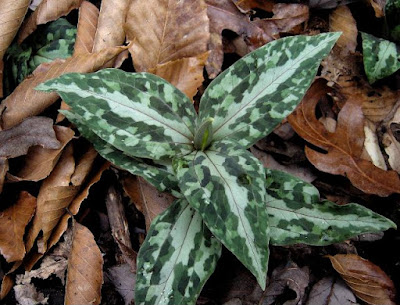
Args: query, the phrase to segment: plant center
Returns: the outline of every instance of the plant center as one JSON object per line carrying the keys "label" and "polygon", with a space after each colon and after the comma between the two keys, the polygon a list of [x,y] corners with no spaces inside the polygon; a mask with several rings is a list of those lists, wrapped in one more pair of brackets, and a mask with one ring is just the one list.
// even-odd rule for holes
{"label": "plant center", "polygon": [[196,132],[194,139],[194,145],[195,149],[203,151],[209,146],[212,141],[213,131],[212,124],[214,119],[212,118],[208,118],[202,122]]}

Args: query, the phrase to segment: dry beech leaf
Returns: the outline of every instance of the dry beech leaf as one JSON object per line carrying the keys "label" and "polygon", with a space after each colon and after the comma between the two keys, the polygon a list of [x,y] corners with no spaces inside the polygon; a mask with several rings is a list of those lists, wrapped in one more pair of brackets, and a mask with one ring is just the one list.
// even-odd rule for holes
{"label": "dry beech leaf", "polygon": [[386,128],[386,132],[384,133],[382,143],[383,141],[384,148],[389,158],[388,159],[389,164],[393,170],[395,170],[400,174],[400,139],[399,135],[400,131],[400,107],[398,107],[393,119],[384,124]]}
{"label": "dry beech leaf", "polygon": [[369,0],[369,2],[373,8],[375,13],[375,16],[378,18],[384,17],[385,15],[385,11],[384,13],[386,2],[388,1],[384,0]]}
{"label": "dry beech leaf", "polygon": [[33,72],[33,76],[27,78],[21,83],[17,87],[0,105],[1,121],[1,128],[6,129],[13,127],[27,117],[36,115],[40,113],[58,99],[57,93],[48,93],[34,90],[36,86],[45,81],[59,76],[65,73],[74,72],[86,73],[95,71],[102,67],[105,63],[114,58],[127,47],[115,47],[105,49],[97,53],[87,54],[80,54],[64,60],[59,59],[49,63],[42,64]]}
{"label": "dry beech leaf", "polygon": [[335,45],[343,50],[341,51],[347,53],[351,52],[355,52],[357,45],[357,39],[358,31],[357,27],[356,22],[350,10],[347,6],[339,6],[330,14],[329,19],[329,26],[331,32],[342,32],[342,34]]}
{"label": "dry beech leaf", "polygon": [[0,213],[0,252],[8,262],[12,262],[21,260],[24,258],[26,251],[23,238],[25,232],[25,228],[33,216],[36,206],[36,198],[31,195],[27,192],[23,191],[20,195],[18,201],[13,205]]}
{"label": "dry beech leaf", "polygon": [[77,28],[77,32],[73,55],[88,53],[92,53],[94,42],[94,38],[96,33],[99,15],[99,11],[97,7],[93,4],[88,1],[83,1],[79,9],[79,14]]}
{"label": "dry beech leaf", "polygon": [[203,69],[206,63],[208,56],[209,52],[205,52],[195,57],[192,57],[180,59],[174,61],[170,61],[164,64],[157,65],[155,68],[148,71],[159,76],[167,80],[181,91],[187,95],[191,100],[197,92],[197,88],[200,87],[204,79],[203,76]]}
{"label": "dry beech leaf", "polygon": [[39,146],[37,146],[30,148],[26,157],[25,158],[25,163],[19,172],[15,175],[9,175],[8,178],[9,180],[18,181],[39,181],[47,177],[51,172],[55,166],[58,160],[61,155],[64,148],[72,139],[75,133],[72,129],[66,127],[60,126],[54,126],[54,130],[56,134],[57,139],[61,144],[60,148],[56,149],[50,149]]}
{"label": "dry beech leaf", "polygon": [[122,184],[125,191],[131,199],[135,205],[137,209],[143,213],[145,217],[147,231],[149,228],[152,220],[159,214],[169,207],[175,198],[168,193],[164,193],[160,192],[142,178],[129,175],[122,180]]}
{"label": "dry beech leaf", "polygon": [[81,4],[83,0],[66,0],[62,1],[56,0],[43,0],[36,9],[24,22],[18,35],[18,42],[19,44],[27,37],[36,30],[37,26],[57,19],[62,16],[64,16],[74,9],[78,8]]}
{"label": "dry beech leaf", "polygon": [[100,250],[95,241],[92,233],[85,227],[74,221],[74,230],[72,247],[69,259],[68,260],[67,279],[64,304],[100,304],[101,298],[101,288],[103,280],[103,259]]}
{"label": "dry beech leaf", "polygon": [[400,180],[396,171],[385,171],[374,166],[371,162],[361,159],[364,143],[364,117],[360,105],[353,102],[347,102],[339,113],[337,127],[335,133],[329,133],[318,120],[315,115],[315,109],[318,101],[330,91],[330,88],[326,86],[326,81],[322,79],[318,79],[312,86],[297,109],[289,117],[289,122],[297,133],[308,142],[326,151],[328,153],[321,153],[306,146],[306,155],[309,161],[319,170],[333,174],[345,176],[350,180],[353,185],[368,194],[375,194],[381,196],[387,196],[394,193],[400,193]]}
{"label": "dry beech leaf", "polygon": [[252,11],[252,9],[260,9],[268,12],[272,12],[274,1],[272,0],[267,0],[269,1],[263,0],[231,0],[242,13],[248,13]]}
{"label": "dry beech leaf", "polygon": [[2,193],[3,188],[5,180],[6,173],[8,172],[9,168],[8,160],[5,158],[0,158],[0,193]]}
{"label": "dry beech leaf", "polygon": [[1,284],[0,295],[0,301],[4,299],[8,294],[11,290],[14,284],[14,282],[11,276],[7,274],[3,277]]}
{"label": "dry beech leaf", "polygon": [[158,65],[184,58],[197,56],[207,51],[207,45],[210,37],[209,30],[209,21],[207,15],[207,7],[203,0],[184,0],[180,1],[174,0],[149,0],[145,1],[139,0],[133,0],[129,8],[125,30],[128,39],[131,43],[129,50],[131,54],[136,71],[147,71],[154,68]]}
{"label": "dry beech leaf", "polygon": [[3,57],[7,49],[13,40],[23,20],[31,0],[2,0],[0,7],[0,97],[4,96],[3,95],[2,88],[3,80],[2,76],[3,70]]}
{"label": "dry beech leaf", "polygon": [[100,13],[99,17],[97,30],[95,36],[93,50],[93,52],[98,52],[105,48],[118,46],[123,44],[125,41],[125,33],[124,26],[130,2],[130,0],[102,0],[101,3]]}
{"label": "dry beech leaf", "polygon": [[211,52],[208,61],[206,69],[210,78],[215,78],[221,70],[224,54],[222,40],[222,31],[226,29],[234,32],[243,37],[246,43],[249,47],[249,51],[253,50],[273,40],[267,33],[256,24],[250,20],[250,17],[241,13],[231,0],[205,0],[208,6],[207,13],[210,20],[210,34],[211,32],[209,48]]}
{"label": "dry beech leaf", "polygon": [[283,3],[278,3],[273,6],[273,12],[274,16],[272,18],[260,19],[255,20],[254,23],[264,30],[268,35],[275,38],[279,38],[281,33],[289,33],[299,25],[309,20],[309,7],[306,5],[293,3],[289,4]]}
{"label": "dry beech leaf", "polygon": [[44,117],[32,117],[25,120],[17,126],[11,129],[0,131],[0,158],[13,158],[27,154],[30,147],[38,145],[50,149],[59,149],[61,145],[59,141],[57,140],[55,132],[53,128],[53,122],[50,118]]}
{"label": "dry beech leaf", "polygon": [[330,260],[334,269],[338,272],[357,297],[369,304],[374,305],[379,305],[383,304],[388,305],[395,305],[395,297],[396,293],[394,285],[392,281],[380,267],[365,259],[355,254],[339,254],[334,256],[327,256]]}

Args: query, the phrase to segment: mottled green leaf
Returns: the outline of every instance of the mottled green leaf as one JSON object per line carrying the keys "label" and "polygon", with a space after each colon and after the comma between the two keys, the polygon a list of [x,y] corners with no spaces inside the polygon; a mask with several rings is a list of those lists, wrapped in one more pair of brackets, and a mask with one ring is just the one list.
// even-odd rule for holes
{"label": "mottled green leaf", "polygon": [[104,69],[92,74],[81,74],[75,73],[65,74],[55,79],[46,82],[38,86],[38,90],[49,91],[56,90],[59,94],[71,107],[72,111],[84,119],[86,125],[102,139],[130,156],[155,159],[156,160],[189,153],[194,149],[192,144],[196,114],[191,102],[184,94],[163,79],[148,73],[129,73],[115,69]]}
{"label": "mottled green leaf", "polygon": [[400,53],[395,43],[382,39],[366,33],[362,33],[363,58],[364,66],[366,74],[370,83],[373,83],[378,80],[391,75],[399,69],[400,69]]}
{"label": "mottled green leaf", "polygon": [[60,111],[78,128],[82,135],[92,143],[94,147],[101,156],[115,165],[135,175],[141,176],[160,191],[167,191],[172,192],[175,196],[179,196],[180,190],[175,175],[174,175],[171,167],[161,166],[156,164],[152,164],[151,160],[146,160],[147,163],[142,159],[130,156],[121,151],[104,141],[95,134],[84,124],[84,120],[76,114],[69,111]]}
{"label": "mottled green leaf", "polygon": [[340,35],[339,33],[327,33],[314,36],[299,36],[284,38],[271,42],[242,58],[222,73],[209,85],[201,99],[198,123],[202,122],[208,118],[213,118],[214,140],[227,139],[237,140],[241,145],[248,147],[267,134],[287,116],[291,113],[302,98],[315,76],[321,60],[327,55]]}
{"label": "mottled green leaf", "polygon": [[224,141],[214,143],[207,151],[197,151],[183,158],[175,159],[173,163],[181,190],[189,202],[200,214],[209,229],[256,277],[261,287],[265,289],[266,274],[269,254],[268,247],[268,222],[265,207],[265,176],[263,167],[260,163],[252,154],[241,147]]}
{"label": "mottled green leaf", "polygon": [[194,304],[206,281],[213,272],[221,253],[221,245],[218,240],[214,238],[203,222],[200,215],[190,206],[186,200],[177,200],[165,211],[154,220],[144,242],[141,247],[138,255],[137,278],[135,290],[135,304],[157,304],[161,305],[176,304]]}
{"label": "mottled green leaf", "polygon": [[370,233],[383,231],[397,226],[392,221],[360,205],[353,203],[345,205],[338,205],[332,202],[326,200],[320,201],[319,192],[314,186],[286,173],[274,170],[266,170],[266,177],[267,198],[266,203],[269,220],[271,244],[278,245],[288,245],[297,243],[301,243],[313,245],[326,245],[342,241],[354,236],[364,233]]}

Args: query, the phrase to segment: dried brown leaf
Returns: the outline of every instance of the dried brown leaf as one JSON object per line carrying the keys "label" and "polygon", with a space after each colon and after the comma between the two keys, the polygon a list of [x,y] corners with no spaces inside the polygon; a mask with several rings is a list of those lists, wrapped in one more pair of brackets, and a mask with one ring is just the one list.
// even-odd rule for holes
{"label": "dried brown leaf", "polygon": [[353,291],[357,297],[369,304],[374,305],[379,305],[383,304],[388,305],[395,305],[395,297],[396,293],[394,285],[392,281],[380,267],[365,259],[355,254],[340,254],[333,256],[328,256],[334,269],[340,274],[347,284]]}
{"label": "dried brown leaf", "polygon": [[9,175],[8,178],[9,180],[18,181],[38,181],[43,179],[47,177],[51,172],[55,166],[58,160],[61,155],[64,148],[72,139],[74,135],[74,131],[69,128],[61,126],[54,126],[54,130],[56,134],[57,139],[61,144],[60,149],[50,149],[37,146],[30,148],[28,153],[25,159],[25,163],[23,167],[19,171],[16,175]]}
{"label": "dried brown leaf", "polygon": [[98,27],[95,36],[94,44],[93,48],[93,52],[98,52],[105,48],[118,46],[123,44],[125,41],[125,33],[124,26],[130,2],[130,0],[103,0],[101,3],[100,13],[98,23]]}
{"label": "dried brown leaf", "polygon": [[205,52],[194,57],[189,57],[172,61],[162,64],[157,65],[154,69],[150,69],[149,72],[157,75],[167,80],[172,84],[183,92],[191,99],[197,92],[197,88],[200,87],[204,79],[203,76],[203,69],[206,63],[209,53]]}
{"label": "dried brown leaf", "polygon": [[385,11],[386,0],[369,0],[369,2],[373,8],[375,12],[375,16],[378,18],[384,17],[385,15]]}
{"label": "dried brown leaf", "polygon": [[207,45],[210,37],[209,28],[209,21],[207,15],[207,7],[203,0],[185,0],[181,1],[173,0],[149,0],[145,1],[137,0],[133,0],[129,8],[126,25],[125,29],[128,41],[131,41],[130,51],[136,71],[147,71],[154,68],[158,65],[188,57],[195,57],[207,51]]}
{"label": "dried brown leaf", "polygon": [[57,140],[55,132],[53,128],[53,122],[50,118],[44,117],[32,117],[25,120],[17,126],[11,129],[0,131],[0,158],[13,158],[27,154],[30,147],[38,145],[48,149],[59,149],[61,145],[59,141]]}
{"label": "dried brown leaf", "polygon": [[331,13],[329,17],[329,21],[330,31],[335,32],[342,32],[342,34],[335,45],[343,50],[341,52],[350,53],[350,52],[354,53],[356,49],[357,45],[357,39],[358,31],[357,27],[356,22],[350,10],[347,6],[339,6]]}
{"label": "dried brown leaf", "polygon": [[2,76],[3,72],[3,58],[6,51],[9,46],[13,40],[23,20],[29,6],[30,0],[2,0],[0,7],[0,97],[3,97],[2,86],[3,80]]}
{"label": "dried brown leaf", "polygon": [[210,20],[210,42],[209,46],[210,54],[206,68],[210,78],[215,78],[221,70],[223,59],[222,31],[226,29],[236,33],[244,38],[249,47],[249,51],[253,50],[263,45],[268,42],[274,39],[256,24],[250,20],[249,16],[242,14],[232,2],[231,0],[205,0],[208,6],[207,13]]}
{"label": "dried brown leaf", "polygon": [[272,12],[273,6],[276,2],[273,0],[231,0],[242,13],[248,13],[252,11],[252,9],[260,9],[268,12]]}
{"label": "dried brown leaf", "polygon": [[11,290],[14,284],[14,282],[11,276],[7,274],[3,277],[1,284],[0,295],[0,301],[4,299],[8,294]]}
{"label": "dried brown leaf", "polygon": [[343,281],[339,278],[329,277],[325,277],[316,283],[312,288],[308,299],[306,305],[352,305],[356,304],[356,299],[353,293]]}
{"label": "dried brown leaf", "polygon": [[0,158],[0,193],[2,193],[3,188],[5,180],[6,175],[9,169],[9,167],[8,160],[5,158]]}
{"label": "dried brown leaf", "polygon": [[43,0],[36,9],[24,22],[18,35],[18,43],[20,43],[33,32],[36,30],[37,26],[57,19],[62,16],[64,16],[74,9],[78,8],[81,4],[83,0],[66,0],[62,1],[56,0]]}
{"label": "dried brown leaf", "polygon": [[386,131],[383,136],[383,141],[384,148],[388,156],[388,161],[392,169],[400,173],[400,136],[399,138],[400,130],[400,108],[398,108],[392,120],[389,121],[384,124]]}
{"label": "dried brown leaf", "polygon": [[23,191],[20,195],[18,201],[13,205],[0,213],[0,252],[8,262],[12,262],[22,260],[24,257],[26,252],[23,237],[25,232],[25,228],[32,217],[36,208],[36,198],[31,195],[27,192]]}
{"label": "dried brown leaf", "polygon": [[333,174],[347,176],[353,185],[368,194],[375,194],[381,196],[387,196],[393,193],[400,193],[400,180],[396,171],[385,171],[374,166],[371,162],[361,159],[364,143],[364,117],[360,105],[351,101],[347,102],[338,115],[338,120],[336,131],[333,133],[328,132],[318,120],[315,114],[315,109],[318,101],[326,95],[330,90],[326,85],[326,81],[322,79],[318,79],[312,86],[295,112],[289,116],[289,121],[296,132],[308,142],[326,151],[328,153],[321,153],[306,146],[306,155],[310,162],[319,170]]}
{"label": "dried brown leaf", "polygon": [[125,302],[125,305],[129,305],[134,304],[134,295],[136,279],[136,274],[133,272],[128,264],[123,264],[108,268],[107,273],[108,274],[107,278],[112,282],[115,287],[116,291],[122,296]]}
{"label": "dried brown leaf", "polygon": [[64,304],[100,304],[101,298],[101,288],[103,280],[103,260],[102,255],[95,241],[92,233],[85,227],[76,222],[75,221],[74,226],[73,242],[70,256],[68,260],[68,264],[67,279]]}
{"label": "dried brown leaf", "polygon": [[2,128],[7,129],[12,127],[21,122],[24,118],[38,114],[48,107],[58,99],[57,93],[47,93],[35,90],[36,86],[45,81],[59,76],[65,73],[74,72],[78,72],[83,73],[96,71],[100,68],[107,62],[127,48],[125,47],[115,47],[102,50],[98,53],[86,54],[81,54],[69,58],[65,60],[58,60],[48,63],[42,64],[33,72],[33,76],[27,78],[4,100],[0,106],[1,120],[1,124]]}
{"label": "dried brown leaf", "polygon": [[77,28],[77,32],[73,55],[88,53],[92,53],[94,42],[95,35],[96,33],[99,15],[99,11],[97,7],[93,4],[88,1],[83,1],[79,9],[79,14]]}
{"label": "dried brown leaf", "polygon": [[175,198],[168,193],[164,193],[160,192],[154,187],[147,182],[142,178],[129,175],[122,180],[122,183],[125,191],[131,199],[139,211],[143,213],[145,217],[147,231],[149,228],[152,220],[159,214],[169,207]]}

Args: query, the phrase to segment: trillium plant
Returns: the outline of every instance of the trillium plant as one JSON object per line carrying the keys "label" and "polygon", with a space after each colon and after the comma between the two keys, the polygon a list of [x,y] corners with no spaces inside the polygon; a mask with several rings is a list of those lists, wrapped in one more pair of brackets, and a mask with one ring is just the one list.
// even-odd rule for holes
{"label": "trillium plant", "polygon": [[265,289],[270,245],[287,245],[298,243],[325,245],[343,240],[361,233],[382,231],[394,226],[393,222],[357,204],[338,206],[328,201],[320,201],[317,188],[284,172],[266,169],[247,149],[271,132],[299,103],[316,75],[320,62],[330,51],[340,33],[327,33],[314,36],[294,36],[273,41],[242,58],[218,76],[208,87],[201,98],[198,115],[190,99],[165,80],[149,73],[129,73],[114,69],[105,69],[93,74],[67,74],[42,84],[37,89],[45,91],[56,91],[72,108],[62,113],[77,126],[83,136],[90,140],[101,155],[119,167],[144,178],[159,190],[171,192],[178,199],[154,220],[139,253],[135,297],[135,304],[194,304],[208,278],[214,272],[223,245],[236,256],[256,278],[261,287]]}

